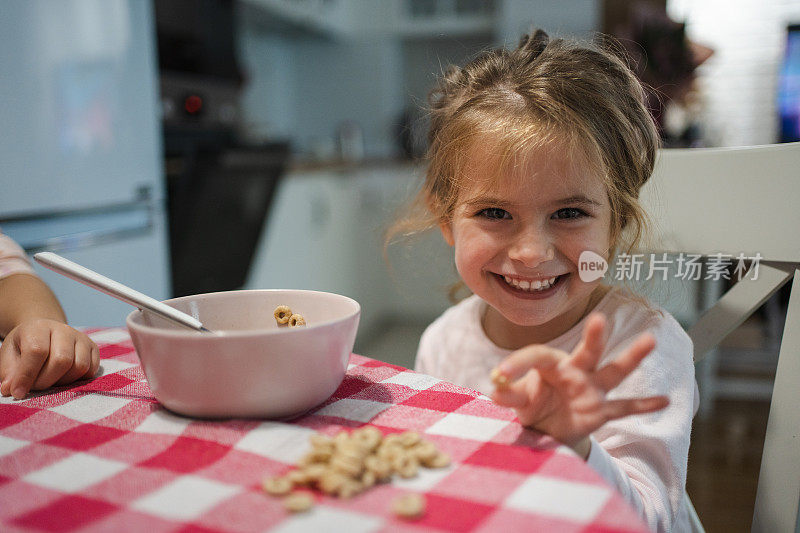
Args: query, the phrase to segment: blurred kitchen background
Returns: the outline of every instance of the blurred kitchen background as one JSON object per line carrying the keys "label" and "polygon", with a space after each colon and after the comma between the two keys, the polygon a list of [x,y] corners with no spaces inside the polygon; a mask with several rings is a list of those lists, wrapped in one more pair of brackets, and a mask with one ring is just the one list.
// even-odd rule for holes
{"label": "blurred kitchen background", "polygon": [[[160,299],[187,294],[243,288],[307,288],[347,294],[362,303],[363,314],[355,351],[411,368],[421,330],[449,305],[447,293],[456,276],[449,250],[435,232],[392,247],[384,258],[383,233],[416,188],[423,170],[426,95],[438,73],[488,47],[514,43],[533,25],[555,36],[590,38],[599,31],[622,38],[641,78],[660,89],[661,100],[651,100],[666,146],[695,147],[749,145],[798,140],[800,70],[800,2],[791,0],[154,0],[34,0],[0,5],[0,184],[0,227],[32,253],[50,249]],[[728,373],[745,372],[748,388],[715,386],[695,424],[688,489],[708,531],[748,531],[751,515],[785,294],[780,294],[728,338],[712,367],[697,369],[709,381]],[[130,307],[36,266],[41,276],[54,288],[74,326],[122,326]],[[664,303],[687,327],[720,287],[678,287]]]}

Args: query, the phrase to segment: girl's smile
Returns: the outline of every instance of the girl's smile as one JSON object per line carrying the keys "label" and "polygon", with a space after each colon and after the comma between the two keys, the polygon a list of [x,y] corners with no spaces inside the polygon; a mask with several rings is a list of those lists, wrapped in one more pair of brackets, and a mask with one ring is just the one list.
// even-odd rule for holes
{"label": "girl's smile", "polygon": [[562,280],[563,282],[568,274],[563,274],[556,276],[546,278],[542,278],[535,280],[505,275],[496,274],[504,288],[516,296],[521,298],[536,299],[548,298],[563,285]]}
{"label": "girl's smile", "polygon": [[578,260],[582,251],[591,250],[606,258],[609,246],[611,217],[605,186],[582,156],[555,144],[528,149],[521,164],[512,167],[489,186],[484,177],[496,160],[479,147],[464,170],[464,182],[470,184],[460,194],[450,222],[440,224],[444,238],[455,250],[456,267],[462,279],[471,290],[489,304],[483,323],[487,334],[498,346],[515,348],[534,343],[544,343],[567,331],[583,317],[593,293],[601,281],[585,283],[578,276]]}

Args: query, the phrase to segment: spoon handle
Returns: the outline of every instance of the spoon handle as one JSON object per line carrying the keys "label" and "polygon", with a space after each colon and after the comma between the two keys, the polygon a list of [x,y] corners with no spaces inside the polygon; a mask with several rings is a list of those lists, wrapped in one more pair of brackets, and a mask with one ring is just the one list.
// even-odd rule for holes
{"label": "spoon handle", "polygon": [[34,254],[35,260],[47,268],[141,309],[145,308],[167,319],[197,330],[208,331],[200,321],[157,300],[56,254],[51,252],[42,252]]}

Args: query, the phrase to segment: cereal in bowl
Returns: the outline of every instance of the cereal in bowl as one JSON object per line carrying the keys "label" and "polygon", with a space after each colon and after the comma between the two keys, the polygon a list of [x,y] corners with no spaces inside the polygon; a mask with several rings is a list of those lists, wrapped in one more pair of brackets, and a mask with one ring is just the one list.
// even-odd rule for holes
{"label": "cereal in bowl", "polygon": [[288,306],[284,305],[279,305],[274,312],[274,316],[276,320],[279,325],[284,325],[288,323],[292,315],[292,311]]}

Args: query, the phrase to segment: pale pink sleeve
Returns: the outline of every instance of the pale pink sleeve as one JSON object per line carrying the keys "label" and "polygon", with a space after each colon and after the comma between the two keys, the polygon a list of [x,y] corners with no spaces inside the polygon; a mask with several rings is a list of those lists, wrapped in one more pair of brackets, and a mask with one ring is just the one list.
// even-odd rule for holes
{"label": "pale pink sleeve", "polygon": [[626,417],[609,422],[592,434],[592,449],[586,462],[619,491],[638,512],[653,531],[663,532],[684,531],[689,524],[684,505],[684,494],[692,418],[697,406],[691,341],[674,320],[670,317],[651,331],[656,336],[656,348],[628,378],[607,395],[609,399],[642,397],[662,394],[669,397],[670,403],[666,409],[650,414]]}
{"label": "pale pink sleeve", "polygon": [[415,360],[414,371],[434,376],[438,373],[437,372],[435,361],[440,351],[439,339],[435,332],[436,328],[429,326],[424,332],[421,337]]}
{"label": "pale pink sleeve", "polygon": [[14,241],[9,237],[0,232],[0,279],[4,278],[13,274],[21,273],[34,274],[29,260],[23,249]]}

